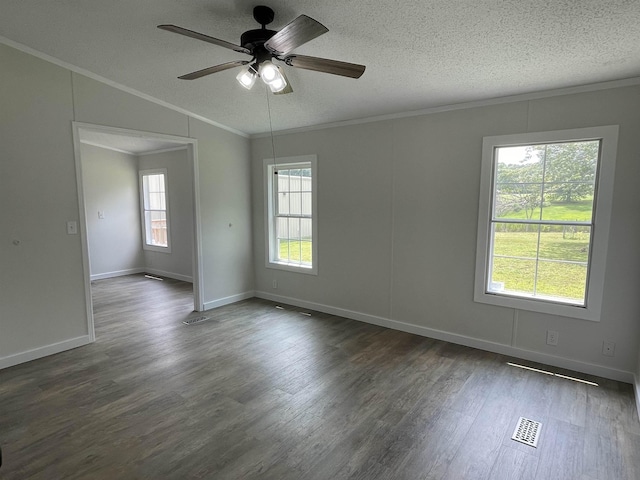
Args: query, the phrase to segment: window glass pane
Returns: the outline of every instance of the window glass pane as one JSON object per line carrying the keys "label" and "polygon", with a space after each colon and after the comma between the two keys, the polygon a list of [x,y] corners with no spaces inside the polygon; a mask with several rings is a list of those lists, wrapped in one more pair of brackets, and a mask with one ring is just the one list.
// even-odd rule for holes
{"label": "window glass pane", "polygon": [[[542,210],[542,220],[577,221],[591,222],[593,213],[593,194],[594,192],[592,184],[565,183],[554,183],[550,184],[545,184],[544,204]],[[587,188],[585,191],[591,192],[586,196],[577,197],[577,193],[583,187]],[[566,197],[573,196],[574,200],[567,201],[562,198]]]}
{"label": "window glass pane", "polygon": [[149,188],[148,186],[150,192],[164,192],[164,174],[155,174],[151,175],[148,175],[149,181]]}
{"label": "window glass pane", "polygon": [[153,245],[153,242],[151,228],[151,212],[145,210],[144,214],[145,218],[144,217],[145,233],[145,243],[148,245]]}
{"label": "window glass pane", "polygon": [[149,193],[149,204],[148,209],[155,210],[165,210],[166,208],[165,197],[165,193],[159,192],[161,193]]}
{"label": "window glass pane", "polygon": [[493,229],[493,252],[494,256],[507,257],[514,257],[524,259],[535,259],[537,256],[538,234],[539,230],[539,225],[521,224],[495,223]]}
{"label": "window glass pane", "polygon": [[290,195],[290,209],[289,213],[293,215],[301,215],[302,211],[302,194],[298,192],[292,192],[288,195]]}
{"label": "window glass pane", "polygon": [[308,265],[312,265],[312,242],[310,241],[302,240],[300,243],[301,263]]}
{"label": "window glass pane", "polygon": [[286,239],[279,239],[277,240],[278,248],[277,246],[278,258],[276,258],[280,261],[288,261],[290,255],[289,254],[289,244],[290,242]]}
{"label": "window glass pane", "polygon": [[302,215],[309,216],[313,215],[312,214],[312,193],[310,192],[306,192],[301,194],[302,205],[301,206],[301,211]]}
{"label": "window glass pane", "polygon": [[549,183],[559,183],[576,182],[580,183],[572,190],[566,190],[555,199],[561,201],[573,201],[593,194],[593,188],[589,188],[588,185],[594,185],[596,178],[596,170],[599,153],[599,141],[588,141],[584,142],[578,142],[560,143],[545,145],[545,175],[544,182]]}
{"label": "window glass pane", "polygon": [[279,192],[278,195],[277,215],[286,215],[290,213],[289,198],[289,194],[286,192]]}
{"label": "window glass pane", "polygon": [[496,166],[494,208],[493,212],[494,218],[527,219],[539,219],[542,196],[543,169],[544,163],[544,153],[539,146],[516,146],[514,147],[502,147],[496,148],[495,155]]}
{"label": "window glass pane", "polygon": [[583,306],[586,291],[587,269],[586,264],[580,264],[546,261],[541,260],[538,265],[537,280],[536,291],[538,295],[548,296],[560,300],[571,301]]}
{"label": "window glass pane", "polygon": [[535,268],[538,246],[539,225],[525,224],[495,223],[493,227],[493,251],[491,277],[488,290],[492,292],[500,292],[523,293],[532,296],[535,286]]}
{"label": "window glass pane", "polygon": [[298,173],[296,173],[292,171],[290,176],[289,179],[289,191],[293,192],[297,192],[301,191],[301,178]]}
{"label": "window glass pane", "polygon": [[495,152],[496,160],[496,184],[509,183],[542,183],[543,179],[543,172],[544,150],[539,146],[532,146],[498,147]]}
{"label": "window glass pane", "polygon": [[152,211],[145,211],[146,239],[146,243],[149,245],[168,247],[167,234],[166,212]]}
{"label": "window glass pane", "polygon": [[558,225],[545,225],[541,227],[539,257],[543,260],[561,260],[587,263],[589,255],[590,233],[590,227],[584,226]]}
{"label": "window glass pane", "polygon": [[531,295],[534,294],[536,261],[505,257],[495,257],[494,255],[490,281],[488,287],[488,291],[498,293],[506,293]]}
{"label": "window glass pane", "polygon": [[289,221],[289,234],[288,236],[290,240],[296,240],[300,239],[300,219],[298,218],[290,218]]}
{"label": "window glass pane", "polygon": [[[281,260],[293,263],[300,263],[310,265],[312,264],[312,241],[292,239],[288,241],[281,241]],[[284,256],[288,254],[288,258]]]}
{"label": "window glass pane", "polygon": [[287,239],[288,237],[288,227],[289,219],[285,217],[280,217],[276,219],[276,237],[282,239],[282,238]]}
{"label": "window glass pane", "polygon": [[542,202],[542,184],[523,184],[509,183],[505,184],[496,185],[494,209],[494,218],[499,219],[513,219],[540,220],[540,209]]}
{"label": "window glass pane", "polygon": [[600,141],[586,141],[584,142],[570,142],[545,145],[545,189],[544,193],[545,205],[542,218],[548,220],[592,221],[592,215],[598,157],[599,156]]}
{"label": "window glass pane", "polygon": [[278,183],[278,192],[288,192],[290,188],[289,187],[289,170],[279,170],[277,175],[276,177],[278,180],[277,185]]}
{"label": "window glass pane", "polygon": [[311,168],[304,168],[306,169],[301,169],[301,175],[302,177],[306,177],[310,178],[312,175]]}
{"label": "window glass pane", "polygon": [[149,186],[148,188],[149,182],[149,178],[147,175],[143,175],[142,178],[142,191],[143,205],[143,209],[145,210],[149,209]]}
{"label": "window glass pane", "polygon": [[301,229],[300,236],[302,239],[311,240],[312,238],[312,219],[310,218],[304,218],[300,220],[300,227]]}
{"label": "window glass pane", "polygon": [[301,254],[300,253],[300,249],[301,245],[299,240],[290,240],[289,243],[289,256],[288,261],[294,263],[299,263]]}

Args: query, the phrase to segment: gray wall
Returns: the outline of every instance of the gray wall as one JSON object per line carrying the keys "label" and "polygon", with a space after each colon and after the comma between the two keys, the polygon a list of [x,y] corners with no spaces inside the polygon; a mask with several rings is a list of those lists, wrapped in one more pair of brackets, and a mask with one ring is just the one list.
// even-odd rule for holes
{"label": "gray wall", "polygon": [[[90,145],[81,144],[82,170],[91,274],[91,278],[100,278],[141,271],[144,265],[141,236],[138,176],[138,156],[118,152]],[[103,212],[104,218],[98,218],[98,211]]]}
{"label": "gray wall", "polygon": [[66,235],[66,221],[80,219],[72,130],[73,121],[196,138],[198,142],[202,220],[204,302],[209,306],[251,295],[253,290],[252,270],[249,156],[249,141],[245,138],[142,99],[4,45],[0,45],[0,109],[2,113],[0,175],[0,256],[0,368],[89,342],[80,235]]}
{"label": "gray wall", "polygon": [[[92,279],[103,278],[142,271],[192,282],[194,236],[193,173],[186,149],[143,155],[130,155],[99,147],[81,144],[83,182]],[[139,170],[166,168],[170,218],[171,252],[167,253],[147,250],[143,250],[139,198]],[[98,218],[98,211],[104,212],[104,219]]]}
{"label": "gray wall", "polygon": [[[193,259],[193,238],[194,224],[193,213],[194,209],[193,200],[193,175],[186,148],[181,150],[138,156],[139,170],[145,170],[159,168],[167,168],[167,194],[169,203],[171,252],[167,253],[147,250],[143,251],[145,268],[147,272],[176,278],[188,281],[192,281]],[[141,239],[139,225],[138,230],[138,239]]]}
{"label": "gray wall", "polygon": [[[71,75],[69,71],[36,59],[0,44],[0,110],[2,118],[0,125],[0,219],[0,360],[34,349],[87,336],[87,330],[80,235],[66,235],[66,220],[79,220],[71,119],[73,115]],[[21,356],[14,359],[20,362],[27,357]]]}
{"label": "gray wall", "polygon": [[[640,87],[628,87],[444,112],[365,124],[324,129],[277,136],[274,143],[278,157],[311,154],[318,155],[318,213],[319,259],[317,276],[266,269],[262,159],[272,157],[269,138],[252,139],[252,159],[255,272],[257,294],[414,332],[631,381],[637,365],[640,309],[640,217],[640,190],[636,184],[640,174]],[[601,322],[593,322],[473,303],[473,294],[482,136],[584,127],[611,124],[620,125],[620,132],[610,239]],[[603,339],[616,342],[615,358],[601,355]],[[559,346],[546,346],[546,329],[559,331]]]}
{"label": "gray wall", "polygon": [[[193,137],[197,138],[200,159],[205,153],[216,161],[200,162],[200,189],[203,262],[203,275],[207,278],[205,299],[233,300],[241,292],[253,291],[253,258],[250,253],[252,243],[252,226],[248,214],[251,210],[251,188],[249,142],[245,139],[221,129],[214,129],[202,121],[190,118],[190,130]],[[209,300],[205,306],[213,307],[221,303],[217,300]]]}

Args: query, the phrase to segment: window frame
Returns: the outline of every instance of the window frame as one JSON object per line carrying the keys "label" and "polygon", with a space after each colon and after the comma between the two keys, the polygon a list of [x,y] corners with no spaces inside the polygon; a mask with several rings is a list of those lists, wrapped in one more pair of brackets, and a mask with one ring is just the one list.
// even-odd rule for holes
{"label": "window frame", "polygon": [[[317,155],[303,155],[299,156],[285,157],[275,159],[263,159],[264,186],[265,222],[265,266],[269,268],[313,275],[317,275],[318,269],[318,240],[317,217]],[[276,202],[273,178],[275,170],[283,170],[292,168],[311,168],[312,173],[311,180],[312,213],[311,217],[312,229],[312,262],[311,266],[279,261],[277,259],[277,235],[275,210]]]}
{"label": "window frame", "polygon": [[[515,134],[483,137],[483,141],[478,223],[474,296],[476,302],[530,311],[593,321],[600,321],[612,203],[615,166],[618,138],[618,125],[611,125],[563,130]],[[496,149],[500,147],[522,146],[538,144],[546,144],[596,140],[601,141],[599,158],[596,175],[591,246],[587,269],[587,283],[585,293],[585,305],[574,305],[544,298],[522,297],[488,291],[488,285],[490,281],[492,245],[491,232],[493,200],[495,187]]]}
{"label": "window frame", "polygon": [[[171,230],[168,185],[168,172],[166,168],[154,168],[156,169],[139,170],[139,177],[140,212],[141,219],[142,239],[143,250],[165,253],[171,253]],[[145,211],[161,211],[159,210],[145,210],[145,203],[144,176],[163,174],[165,203],[166,209],[164,210],[166,218],[167,242],[167,246],[148,244],[146,232],[147,228]]]}

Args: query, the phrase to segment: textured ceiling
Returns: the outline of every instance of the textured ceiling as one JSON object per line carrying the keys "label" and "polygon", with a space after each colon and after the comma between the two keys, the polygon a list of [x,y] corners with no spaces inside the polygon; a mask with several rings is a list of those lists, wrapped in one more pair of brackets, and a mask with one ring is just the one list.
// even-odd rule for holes
{"label": "textured ceiling", "polygon": [[[326,0],[274,0],[267,3],[277,14],[270,27],[277,30],[302,13],[321,21],[330,31],[297,49],[295,53],[324,57],[367,65],[366,73],[359,80],[285,67],[295,93],[269,97],[274,131],[423,109],[450,104],[640,76],[640,0],[408,0],[401,2]],[[266,91],[260,83],[251,91],[243,90],[235,81],[236,70],[230,70],[192,81],[177,80],[176,76],[217,64],[250,57],[210,44],[157,29],[158,24],[171,23],[238,44],[241,32],[258,27],[250,14],[256,2],[234,0],[1,0],[0,36],[239,131],[251,134],[269,131]]]}

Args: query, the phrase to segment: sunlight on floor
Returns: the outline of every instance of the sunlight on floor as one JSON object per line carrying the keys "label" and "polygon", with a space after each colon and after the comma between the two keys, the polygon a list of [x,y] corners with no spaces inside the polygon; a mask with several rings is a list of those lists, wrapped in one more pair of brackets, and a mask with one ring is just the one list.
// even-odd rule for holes
{"label": "sunlight on floor", "polygon": [[570,380],[586,384],[593,386],[599,386],[597,383],[564,375],[547,371],[509,362],[506,363],[510,366],[520,368],[548,375]]}

